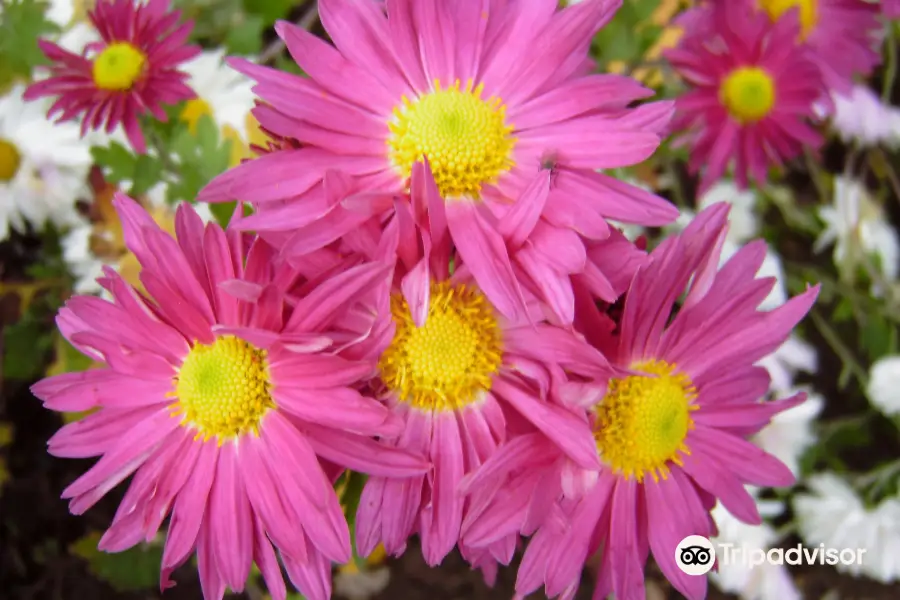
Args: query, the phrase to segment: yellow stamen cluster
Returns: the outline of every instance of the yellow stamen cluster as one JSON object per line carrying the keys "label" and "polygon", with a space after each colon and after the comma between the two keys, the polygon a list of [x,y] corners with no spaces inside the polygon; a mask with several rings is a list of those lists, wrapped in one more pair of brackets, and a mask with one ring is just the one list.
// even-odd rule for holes
{"label": "yellow stamen cluster", "polygon": [[435,89],[413,100],[403,97],[402,104],[395,108],[389,126],[391,134],[388,140],[388,151],[390,159],[403,177],[410,177],[413,164],[427,157],[440,192],[445,199],[464,197],[478,199],[484,184],[495,182],[499,176],[513,166],[511,155],[516,140],[511,135],[514,127],[506,123],[506,107],[499,98],[482,99],[483,85],[474,86],[470,80],[463,88],[458,80],[452,86],[442,89],[440,82],[435,82]]}
{"label": "yellow stamen cluster", "polygon": [[143,74],[147,58],[143,52],[128,42],[115,42],[108,45],[94,60],[92,66],[93,79],[98,88],[110,91],[128,91]]}
{"label": "yellow stamen cluster", "polygon": [[175,415],[182,415],[182,425],[196,429],[198,439],[218,438],[219,443],[246,433],[258,433],[259,424],[266,413],[276,406],[270,392],[271,387],[266,352],[238,338],[231,336],[218,337],[212,345],[195,344],[182,364],[175,381],[175,390],[173,395],[178,400],[173,406]]}
{"label": "yellow stamen cluster", "polygon": [[396,328],[392,343],[382,356],[379,365],[382,381],[402,401],[422,410],[457,410],[477,401],[484,391],[490,390],[494,374],[498,372],[502,359],[501,332],[493,308],[481,292],[473,287],[440,282],[431,285],[427,319],[422,327],[416,327],[405,299],[399,293],[392,296],[391,309]]}
{"label": "yellow stamen cluster", "polygon": [[725,77],[720,88],[720,99],[731,117],[743,124],[753,123],[762,119],[769,115],[774,106],[776,98],[776,89],[773,77],[763,69],[756,67],[741,67],[735,69]]}
{"label": "yellow stamen cluster", "polygon": [[16,176],[21,164],[21,155],[17,147],[10,141],[6,139],[0,138],[0,182],[6,182],[10,181]]}
{"label": "yellow stamen cluster", "polygon": [[798,7],[801,27],[801,39],[805,39],[808,36],[818,23],[818,0],[759,0],[759,4],[762,9],[766,11],[772,21],[777,21],[784,13],[793,8]]}
{"label": "yellow stamen cluster", "polygon": [[691,403],[698,395],[689,377],[683,373],[676,372],[676,367],[662,360],[651,360],[633,365],[632,370],[647,373],[610,381],[607,394],[596,409],[594,436],[601,459],[613,470],[627,478],[633,478],[640,482],[649,474],[655,481],[667,477],[670,462],[682,466],[680,455],[690,453],[685,441],[688,432],[694,425],[689,413],[699,408]]}

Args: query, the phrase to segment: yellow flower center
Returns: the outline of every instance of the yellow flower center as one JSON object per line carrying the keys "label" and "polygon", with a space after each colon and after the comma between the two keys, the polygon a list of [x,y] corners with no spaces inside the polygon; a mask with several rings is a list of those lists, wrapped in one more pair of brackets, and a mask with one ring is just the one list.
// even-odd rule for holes
{"label": "yellow flower center", "polygon": [[128,42],[114,42],[107,46],[94,60],[92,68],[94,82],[98,88],[111,91],[126,91],[130,89],[142,74],[146,63],[146,55]]}
{"label": "yellow flower center", "polygon": [[720,97],[721,101],[731,116],[736,120],[744,124],[759,121],[768,115],[774,106],[776,94],[774,79],[769,73],[759,67],[739,67],[726,76],[720,87]]}
{"label": "yellow flower center", "polygon": [[437,80],[434,90],[412,101],[403,96],[401,104],[394,109],[393,118],[389,124],[391,134],[388,140],[389,158],[404,177],[409,177],[414,163],[427,157],[439,189],[444,198],[464,197],[479,198],[483,184],[495,182],[498,177],[513,166],[511,153],[516,140],[510,135],[514,128],[506,123],[505,107],[499,98],[482,99],[483,85],[473,88],[471,80],[462,90],[458,79],[453,86],[443,89]]}
{"label": "yellow flower center", "polygon": [[421,327],[416,327],[405,299],[398,293],[391,297],[391,309],[396,328],[392,342],[381,358],[379,365],[382,381],[403,401],[423,410],[454,410],[462,408],[478,400],[482,392],[491,389],[493,375],[498,371],[502,360],[501,332],[492,306],[480,291],[472,287],[441,282],[431,284],[430,299],[426,323]]}
{"label": "yellow flower center", "polygon": [[175,413],[183,416],[181,424],[198,429],[198,438],[208,439],[217,435],[219,443],[249,432],[257,433],[260,422],[267,412],[276,406],[270,394],[271,384],[269,378],[266,352],[234,336],[222,336],[211,345],[195,344],[184,361],[176,378],[174,394],[178,400],[174,405]]}
{"label": "yellow flower center", "polygon": [[21,155],[17,147],[10,141],[6,139],[0,138],[0,182],[7,182],[12,180],[17,173],[21,164]]}
{"label": "yellow flower center", "polygon": [[690,412],[699,408],[691,403],[696,397],[696,390],[687,375],[675,372],[675,366],[659,360],[652,360],[632,365],[632,369],[650,374],[651,376],[636,375],[610,381],[608,391],[602,402],[597,406],[594,436],[600,456],[610,468],[627,478],[634,477],[639,483],[648,474],[656,481],[667,476],[669,463],[682,464],[680,454],[690,454],[684,442],[689,430],[693,428]]}
{"label": "yellow flower center", "polygon": [[818,23],[818,0],[759,0],[760,7],[767,12],[771,20],[776,21],[787,11],[795,7],[799,7],[801,30],[800,36],[801,40],[806,38]]}

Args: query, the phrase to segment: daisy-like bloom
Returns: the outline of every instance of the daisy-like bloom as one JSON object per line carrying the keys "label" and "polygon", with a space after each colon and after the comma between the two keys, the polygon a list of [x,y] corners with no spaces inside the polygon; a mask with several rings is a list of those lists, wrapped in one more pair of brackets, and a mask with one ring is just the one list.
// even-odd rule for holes
{"label": "daisy-like bloom", "polygon": [[[609,380],[572,381],[557,387],[561,403],[588,409],[602,468],[588,471],[572,464],[538,434],[526,434],[513,439],[464,484],[464,489],[476,494],[486,487],[514,490],[547,516],[529,543],[519,570],[516,592],[524,596],[544,586],[548,597],[573,598],[583,566],[592,554],[603,551],[595,598],[615,597],[628,600],[645,597],[643,567],[649,552],[674,586],[691,600],[705,597],[707,579],[684,574],[675,564],[676,545],[687,535],[713,536],[714,530],[709,511],[717,500],[741,521],[754,524],[761,522],[756,503],[743,486],[785,486],[795,479],[782,463],[747,440],[779,412],[803,402],[803,394],[781,401],[759,402],[768,390],[768,374],[754,363],[779,346],[812,305],[819,290],[815,287],[771,312],[756,310],[774,282],[754,277],[765,254],[762,242],[748,244],[718,271],[718,247],[726,226],[727,205],[716,205],[704,211],[681,235],[664,241],[650,254],[650,262],[636,273],[624,301],[624,309],[613,333],[603,326],[600,313],[590,304],[581,305],[576,324],[592,344],[603,348],[612,365],[627,370],[627,375]],[[477,546],[527,521],[537,511],[522,500],[490,514],[485,526],[471,529],[467,542]],[[674,318],[669,318],[676,300],[688,291]]]}
{"label": "daisy-like bloom", "polygon": [[767,370],[771,378],[771,390],[777,393],[786,392],[793,387],[794,377],[798,372],[815,373],[818,368],[818,358],[815,348],[794,333],[775,351],[757,363]]}
{"label": "daisy-like bloom", "polygon": [[138,119],[141,114],[150,113],[154,118],[165,121],[167,117],[162,105],[171,104],[194,97],[194,92],[185,84],[186,74],[178,70],[179,64],[195,56],[201,49],[185,43],[194,25],[190,22],[179,24],[180,11],[170,11],[170,0],[150,0],[145,3],[134,0],[101,0],[89,14],[90,21],[101,37],[101,41],[88,44],[81,54],[73,53],[48,40],[39,40],[40,47],[50,61],[50,77],[32,84],[26,92],[26,99],[57,97],[48,114],[49,119],[58,115],[58,121],[81,120],[82,136],[90,130],[102,130],[109,134],[121,124],[129,141],[136,151],[142,153],[147,149]]}
{"label": "daisy-like bloom", "polygon": [[806,402],[775,415],[769,424],[752,438],[753,442],[785,464],[796,476],[800,477],[800,459],[807,450],[816,443],[817,437],[814,428],[815,421],[824,406],[824,400],[821,395],[805,388],[795,388],[776,394],[776,398],[784,398],[791,397],[799,391],[804,391],[807,396]]}
{"label": "daisy-like bloom", "polygon": [[869,399],[873,405],[884,414],[890,416],[900,414],[900,355],[887,355],[874,362],[870,368],[869,381],[866,392]]}
{"label": "daisy-like bloom", "polygon": [[369,436],[397,434],[400,423],[383,405],[362,395],[353,387],[373,373],[378,356],[360,349],[366,328],[359,316],[371,310],[366,290],[389,273],[380,263],[361,263],[331,277],[321,271],[313,282],[274,260],[274,251],[265,243],[202,221],[187,203],[180,206],[175,223],[177,240],[166,234],[136,202],[120,194],[115,201],[128,247],[143,265],[140,277],[147,294],[138,293],[109,267],[100,282],[114,300],[79,295],[69,300],[56,319],[62,334],[81,352],[107,367],[55,376],[35,384],[31,390],[50,409],[66,412],[94,410],[90,415],[62,428],[48,443],[52,455],[75,458],[101,456],[96,464],[63,492],[73,514],[82,514],[114,487],[134,474],[110,528],[100,540],[100,550],[118,552],[155,537],[166,517],[171,513],[162,561],[162,587],[170,586],[169,575],[196,550],[205,599],[221,599],[226,589],[241,591],[255,561],[274,599],[287,597],[275,548],[293,584],[310,600],[328,600],[331,587],[331,562],[347,562],[351,556],[349,531],[331,481],[319,461],[392,477],[423,473],[429,466],[421,459],[378,444]]}
{"label": "daisy-like bloom", "polygon": [[188,101],[180,117],[192,130],[196,130],[197,122],[205,115],[210,116],[221,131],[223,138],[231,142],[232,165],[239,164],[241,159],[249,156],[249,145],[251,141],[251,133],[256,127],[251,111],[255,104],[252,88],[254,83],[240,73],[228,67],[224,62],[224,49],[204,51],[183,65],[182,70],[189,75],[188,83],[198,96]]}
{"label": "daisy-like bloom", "polygon": [[820,207],[818,213],[826,227],[814,244],[814,251],[819,252],[834,244],[833,259],[835,264],[843,274],[853,273],[862,263],[866,256],[870,261],[877,259],[881,274],[888,281],[896,280],[900,274],[900,239],[897,232],[887,219],[883,209],[870,194],[862,182],[848,177],[837,176],[834,185],[833,205]]}
{"label": "daisy-like bloom", "polygon": [[18,85],[11,88],[0,100],[0,241],[5,240],[12,229],[24,233],[29,226],[40,231],[48,221],[60,227],[70,227],[80,222],[74,202],[87,192],[87,174],[92,161],[88,144],[80,138],[78,127],[72,124],[65,124],[55,127],[45,119],[46,103],[28,103],[23,100],[24,87]]}
{"label": "daisy-like bloom", "polygon": [[[474,281],[466,263],[455,257],[452,277],[449,270],[449,236],[433,229],[427,220],[417,223],[412,209],[429,200],[418,197],[419,177],[425,178],[426,194],[437,200],[437,187],[423,167],[414,170],[412,203],[398,203],[397,214],[384,234],[391,244],[402,246],[390,297],[393,337],[379,359],[379,375],[373,390],[405,424],[402,434],[386,441],[400,448],[426,455],[435,465],[432,473],[416,477],[370,477],[365,486],[356,520],[358,549],[365,556],[381,542],[390,555],[402,554],[409,536],[418,532],[426,562],[437,566],[457,543],[463,518],[477,500],[467,501],[457,491],[462,478],[489,458],[506,437],[511,420],[533,424],[583,468],[599,468],[591,432],[584,419],[546,401],[550,365],[578,370],[584,366],[600,377],[611,372],[602,356],[571,331],[543,323],[534,301],[528,304],[534,312],[515,323],[501,316]],[[508,563],[518,539],[513,531],[481,553],[461,545],[463,556],[493,579],[497,557]]]}
{"label": "daisy-like bloom", "polygon": [[[719,562],[716,571],[710,573],[710,578],[721,590],[738,596],[744,600],[801,600],[802,596],[793,581],[791,574],[783,564],[774,564],[767,562],[762,565],[751,565],[745,561],[730,561],[729,563]],[[732,515],[719,503],[711,512],[716,525],[717,536],[711,540],[717,546],[729,544],[737,548],[744,548],[747,552],[757,549],[766,551],[779,542],[778,535],[772,526],[765,522],[759,525],[748,525]],[[775,517],[783,512],[783,505],[779,502],[757,500],[761,515],[765,517]],[[756,490],[747,489],[752,496]]]}
{"label": "daisy-like bloom", "polygon": [[702,172],[701,194],[722,176],[733,162],[735,182],[742,188],[747,186],[748,178],[761,182],[766,182],[769,165],[779,165],[799,154],[805,146],[817,149],[824,140],[807,122],[813,115],[813,104],[827,95],[822,76],[809,51],[795,43],[798,27],[796,13],[790,13],[773,24],[762,14],[741,2],[724,2],[703,8],[715,31],[701,29],[685,37],[679,47],[666,53],[667,57],[691,89],[677,100],[673,129],[685,132],[681,142],[692,146],[689,168],[695,173]]}
{"label": "daisy-like bloom", "polygon": [[837,562],[836,569],[854,576],[865,575],[883,583],[889,583],[900,580],[900,497],[888,497],[873,507],[867,507],[854,489],[835,473],[823,473],[810,477],[806,483],[810,492],[796,495],[793,505],[800,536],[806,545],[833,548],[865,549],[861,564]]}
{"label": "daisy-like bloom", "polygon": [[868,85],[856,85],[848,94],[833,94],[834,112],[832,119],[832,126],[844,141],[853,141],[865,146],[876,146],[882,144],[891,148],[900,147],[900,108],[884,104],[875,92]]}
{"label": "daisy-like bloom", "polygon": [[[428,159],[446,208],[452,240],[482,290],[505,317],[516,319],[523,313],[522,286],[552,305],[561,321],[572,321],[571,294],[567,279],[580,265],[548,265],[518,251],[540,218],[546,236],[603,239],[610,233],[605,217],[648,225],[663,225],[678,214],[668,202],[596,171],[640,163],[654,152],[671,115],[671,104],[663,101],[629,109],[630,104],[653,93],[630,78],[590,73],[589,46],[594,33],[612,17],[622,0],[588,0],[560,10],[554,2],[497,3],[430,0],[392,0],[388,2],[322,0],[319,4],[322,21],[335,46],[285,21],[275,28],[308,79],[238,60],[229,64],[259,82],[254,90],[266,104],[253,111],[264,130],[299,141],[303,148],[264,155],[214,179],[201,193],[199,199],[219,203],[237,198],[254,203],[261,211],[237,226],[260,231],[293,231],[302,245],[288,244],[285,253],[308,251],[314,237],[327,243],[358,225],[340,206],[322,206],[317,194],[326,170],[341,170],[363,179],[359,189],[395,194],[405,192],[415,163]],[[525,193],[530,201],[513,215],[511,204]],[[504,227],[503,222],[522,222],[524,235]],[[375,210],[388,212],[394,206],[389,202]],[[552,166],[553,179],[541,172]]]}
{"label": "daisy-like bloom", "polygon": [[798,39],[811,49],[816,63],[819,67],[829,88],[843,92],[849,91],[856,76],[868,76],[881,61],[880,49],[882,30],[878,17],[878,7],[867,0],[749,0],[756,3],[771,20],[776,22],[792,12],[799,17],[801,27]]}

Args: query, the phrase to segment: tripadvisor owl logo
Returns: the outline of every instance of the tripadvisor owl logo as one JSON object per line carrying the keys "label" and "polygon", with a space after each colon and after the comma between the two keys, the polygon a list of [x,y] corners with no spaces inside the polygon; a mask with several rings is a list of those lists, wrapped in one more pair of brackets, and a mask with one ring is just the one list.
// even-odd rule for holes
{"label": "tripadvisor owl logo", "polygon": [[712,541],[700,535],[691,535],[681,540],[675,550],[675,562],[684,573],[694,576],[706,575],[718,562],[720,567],[726,567],[730,565],[741,565],[752,569],[764,564],[779,565],[863,565],[866,549],[858,548],[827,548],[823,543],[816,547],[805,547],[801,544],[788,548],[752,548],[745,544],[721,543],[714,545]]}
{"label": "tripadvisor owl logo", "polygon": [[683,539],[675,549],[675,560],[677,565],[684,573],[694,576],[704,575],[712,569],[715,563],[716,557],[713,545],[705,536],[692,535]]}

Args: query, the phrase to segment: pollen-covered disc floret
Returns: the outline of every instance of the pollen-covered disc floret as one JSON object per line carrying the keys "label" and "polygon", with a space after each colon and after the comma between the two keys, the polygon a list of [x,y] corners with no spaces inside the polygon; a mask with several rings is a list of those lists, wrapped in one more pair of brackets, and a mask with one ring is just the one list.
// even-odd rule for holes
{"label": "pollen-covered disc floret", "polygon": [[389,125],[391,134],[388,140],[388,148],[391,161],[404,177],[409,177],[414,163],[427,157],[440,192],[444,198],[464,197],[478,198],[484,184],[493,182],[513,165],[511,153],[516,140],[510,135],[514,128],[506,122],[506,108],[499,98],[482,99],[483,85],[474,86],[470,80],[463,89],[458,79],[451,87],[442,88],[440,82],[435,82],[434,90],[412,101],[403,96],[402,104],[396,107]]}
{"label": "pollen-covered disc floret", "polygon": [[184,425],[196,428],[199,436],[208,439],[216,435],[220,442],[250,432],[256,433],[261,420],[268,410],[275,407],[271,394],[266,351],[259,349],[247,342],[232,336],[222,336],[211,345],[195,344],[184,361],[176,378],[174,395],[179,399],[175,405],[176,413],[182,415]]}
{"label": "pollen-covered disc floret", "polygon": [[763,69],[758,67],[740,67],[735,69],[725,77],[721,85],[720,92],[721,101],[730,115],[736,120],[743,124],[756,122],[766,117],[773,109],[776,98],[776,89],[773,77]]}
{"label": "pollen-covered disc floret", "polygon": [[146,55],[132,44],[125,42],[116,42],[109,45],[94,59],[92,67],[93,78],[98,88],[113,91],[126,91],[130,89],[142,74],[146,63]]}
{"label": "pollen-covered disc floret", "polygon": [[690,413],[698,407],[692,403],[698,394],[687,374],[676,372],[675,366],[661,360],[651,360],[632,365],[632,370],[646,372],[647,376],[637,375],[611,380],[606,396],[596,409],[595,436],[598,451],[606,464],[619,474],[641,482],[648,473],[657,482],[660,476],[665,479],[669,470],[668,463],[681,464],[680,454],[690,454],[684,440],[693,425]]}
{"label": "pollen-covered disc floret", "polygon": [[416,327],[405,299],[399,293],[391,297],[391,308],[396,330],[391,344],[382,356],[379,364],[382,381],[403,401],[421,410],[453,410],[461,408],[477,400],[482,392],[490,389],[493,377],[499,370],[502,359],[501,333],[493,308],[481,292],[472,286],[432,282],[427,319],[422,327]]}
{"label": "pollen-covered disc floret", "polygon": [[8,140],[0,138],[0,182],[12,181],[17,173],[21,163],[21,156],[15,144]]}

